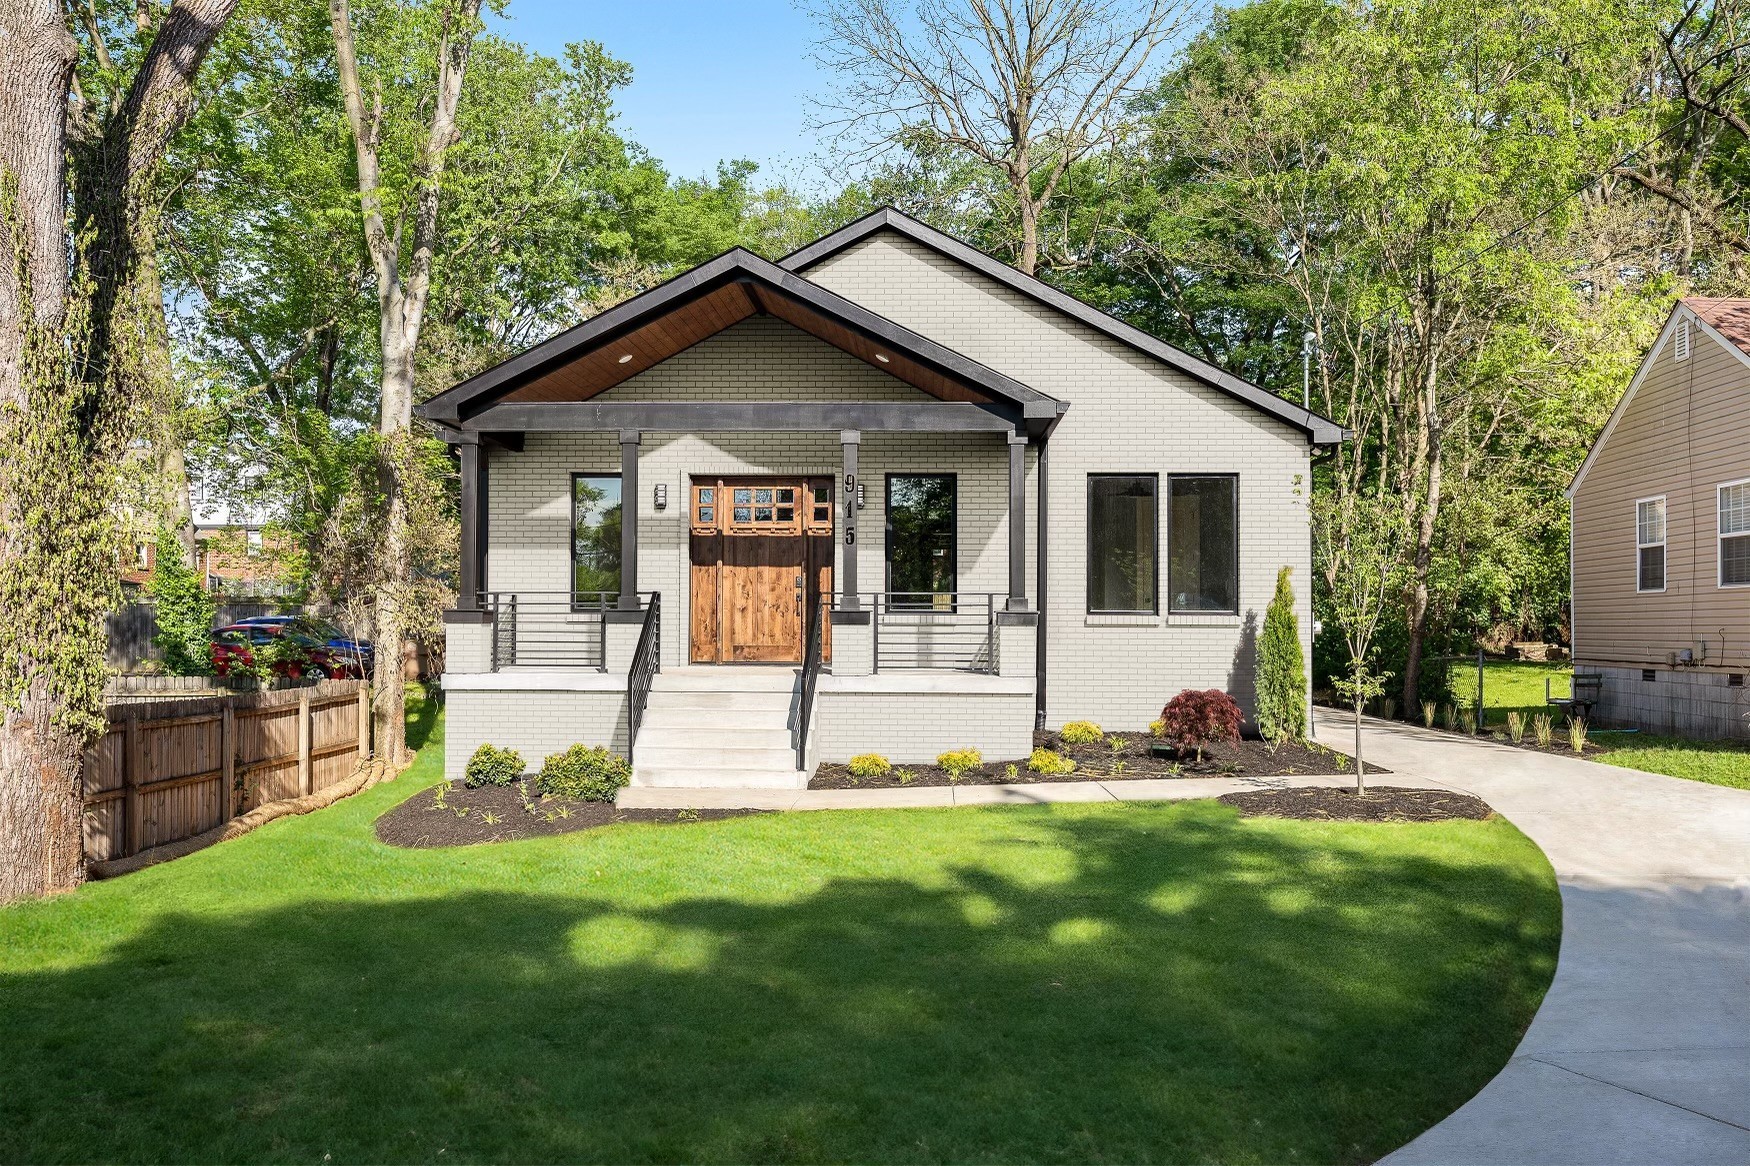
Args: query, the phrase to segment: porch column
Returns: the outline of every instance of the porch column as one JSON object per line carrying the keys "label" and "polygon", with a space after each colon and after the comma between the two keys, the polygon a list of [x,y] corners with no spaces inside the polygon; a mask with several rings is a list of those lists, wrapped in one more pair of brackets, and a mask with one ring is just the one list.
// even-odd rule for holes
{"label": "porch column", "polygon": [[841,607],[847,610],[856,610],[859,606],[857,526],[860,519],[857,504],[858,473],[861,433],[856,430],[842,430],[840,434],[843,460],[843,544],[842,577],[838,588],[842,594]]}
{"label": "porch column", "polygon": [[1028,610],[1025,579],[1025,454],[1028,440],[1025,434],[1009,433],[1008,438],[1008,546],[1009,560],[1007,609],[1013,611]]}
{"label": "porch column", "polygon": [[619,607],[635,611],[639,606],[637,590],[639,489],[638,462],[641,433],[636,430],[621,430],[619,436],[621,459],[622,528],[621,533],[621,574]]}
{"label": "porch column", "polygon": [[480,481],[481,452],[478,436],[470,435],[457,444],[460,474],[459,508],[460,530],[460,557],[459,582],[456,610],[478,611],[481,585],[480,568],[482,547],[481,532]]}

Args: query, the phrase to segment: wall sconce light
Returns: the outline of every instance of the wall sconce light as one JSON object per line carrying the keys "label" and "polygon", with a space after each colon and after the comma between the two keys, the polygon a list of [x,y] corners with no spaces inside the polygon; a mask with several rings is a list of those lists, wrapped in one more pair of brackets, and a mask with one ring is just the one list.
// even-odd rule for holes
{"label": "wall sconce light", "polygon": [[666,509],[668,501],[667,483],[657,483],[654,488],[654,504],[656,510],[661,511]]}
{"label": "wall sconce light", "polygon": [[865,505],[865,501],[864,484],[859,480],[856,485],[856,504],[858,510],[862,510]]}

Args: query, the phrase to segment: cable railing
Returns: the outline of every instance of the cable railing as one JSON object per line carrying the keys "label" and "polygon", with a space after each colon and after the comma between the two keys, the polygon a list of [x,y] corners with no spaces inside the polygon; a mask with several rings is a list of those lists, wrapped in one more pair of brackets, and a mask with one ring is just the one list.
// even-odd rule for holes
{"label": "cable railing", "polygon": [[858,594],[859,605],[871,610],[874,671],[923,670],[948,670],[994,673],[998,670],[997,610],[1000,594],[988,592],[881,592]]}
{"label": "cable railing", "polygon": [[495,591],[482,594],[482,607],[493,615],[491,665],[494,672],[512,668],[591,668],[605,671],[608,614],[618,608],[621,593],[597,591]]}

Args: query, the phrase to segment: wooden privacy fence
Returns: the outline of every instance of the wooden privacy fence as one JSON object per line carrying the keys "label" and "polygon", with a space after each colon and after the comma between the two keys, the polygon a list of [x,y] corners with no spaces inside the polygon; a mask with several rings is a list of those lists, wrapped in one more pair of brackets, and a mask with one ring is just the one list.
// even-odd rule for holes
{"label": "wooden privacy fence", "polygon": [[260,693],[111,705],[107,733],[88,751],[84,773],[84,845],[88,861],[116,859],[205,832],[262,804],[312,793],[347,779],[370,754],[369,686],[363,681],[325,681],[309,687]]}

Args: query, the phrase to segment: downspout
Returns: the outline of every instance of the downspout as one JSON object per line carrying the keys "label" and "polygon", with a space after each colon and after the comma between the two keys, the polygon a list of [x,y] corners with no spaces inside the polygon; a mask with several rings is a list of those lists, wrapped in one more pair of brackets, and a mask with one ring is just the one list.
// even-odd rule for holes
{"label": "downspout", "polygon": [[1048,580],[1048,499],[1049,461],[1048,454],[1050,429],[1039,438],[1037,464],[1038,488],[1036,554],[1036,593],[1038,609],[1036,632],[1036,696],[1035,729],[1044,729],[1046,722],[1047,682]]}

